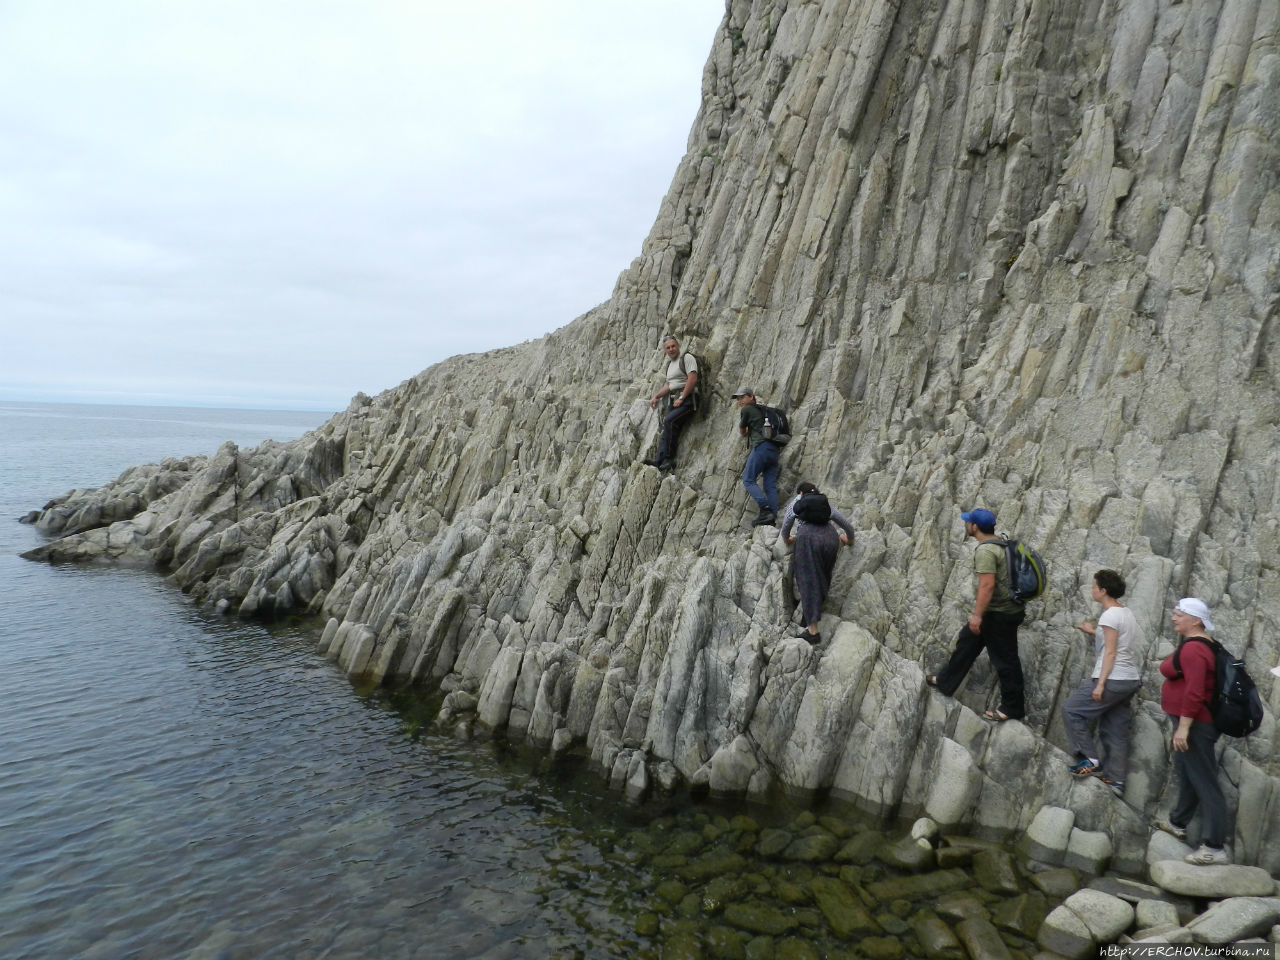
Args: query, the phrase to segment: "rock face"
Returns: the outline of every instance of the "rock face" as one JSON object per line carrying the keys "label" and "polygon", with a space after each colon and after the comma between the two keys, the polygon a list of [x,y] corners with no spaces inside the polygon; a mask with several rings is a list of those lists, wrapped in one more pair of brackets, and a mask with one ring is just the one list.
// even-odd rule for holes
{"label": "rock face", "polygon": [[[48,510],[32,519],[65,538],[34,552],[43,560],[121,559],[158,564],[195,596],[247,616],[302,610],[326,618],[322,647],[349,672],[384,682],[440,685],[452,724],[491,727],[558,751],[578,747],[633,795],[678,776],[720,791],[831,790],[873,809],[920,813],[990,831],[1025,828],[1045,803],[1073,811],[1075,828],[1112,837],[1118,862],[1141,862],[1145,819],[1169,781],[1156,672],[1171,603],[1189,593],[1211,604],[1221,639],[1247,660],[1273,710],[1255,736],[1223,745],[1236,860],[1280,870],[1280,836],[1268,828],[1277,806],[1276,685],[1264,668],[1280,660],[1280,340],[1275,331],[1280,275],[1280,60],[1273,0],[1066,2],[1059,0],[730,0],[704,75],[702,109],[651,234],[607,302],[536,343],[448,361],[339,415],[300,441],[165,465]],[[1041,550],[1052,582],[1022,628],[1028,721],[987,727],[975,714],[992,701],[993,675],[983,659],[953,702],[923,686],[967,614],[974,578],[957,513],[980,503]],[[728,395],[739,381],[790,412],[795,438],[785,453],[781,487],[817,481],[859,530],[836,570],[820,648],[784,636],[793,612],[785,549],[773,528],[749,528],[753,508],[737,481],[744,453]],[[1059,701],[1092,665],[1091,647],[1071,625],[1090,615],[1089,578],[1104,565],[1124,572],[1147,655],[1125,801],[1066,775]],[[655,439],[659,336],[670,330],[710,364],[711,408],[686,429],[674,475],[638,465]]]}

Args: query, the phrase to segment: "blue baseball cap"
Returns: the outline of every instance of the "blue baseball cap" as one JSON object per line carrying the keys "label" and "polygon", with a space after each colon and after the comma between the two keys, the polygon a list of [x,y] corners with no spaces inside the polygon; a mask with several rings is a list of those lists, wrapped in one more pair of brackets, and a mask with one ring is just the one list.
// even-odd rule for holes
{"label": "blue baseball cap", "polygon": [[961,517],[965,523],[973,523],[982,531],[986,533],[994,533],[996,518],[992,512],[983,508],[977,508],[968,512],[962,512]]}

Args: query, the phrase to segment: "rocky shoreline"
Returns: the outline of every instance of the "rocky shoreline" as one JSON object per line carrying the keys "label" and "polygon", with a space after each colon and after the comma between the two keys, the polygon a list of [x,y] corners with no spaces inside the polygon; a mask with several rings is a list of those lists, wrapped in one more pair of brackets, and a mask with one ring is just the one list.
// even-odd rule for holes
{"label": "rocky shoreline", "polygon": [[[876,813],[923,816],[982,837],[1027,833],[1044,808],[1073,811],[1073,829],[1109,839],[1114,868],[1144,869],[1151,816],[1169,803],[1169,746],[1155,666],[1171,649],[1166,613],[1180,595],[1211,603],[1220,636],[1259,680],[1269,713],[1256,735],[1220,746],[1233,860],[1280,873],[1280,774],[1276,730],[1280,690],[1266,669],[1280,660],[1280,338],[1273,336],[1280,276],[1280,186],[1272,176],[1280,141],[1272,105],[1280,100],[1275,7],[1259,0],[1189,4],[1155,0],[1117,5],[731,1],[708,63],[699,118],[650,236],[608,301],[541,340],[479,356],[455,357],[374,398],[364,397],[301,440],[147,467],[95,492],[75,491],[28,518],[57,539],[29,555],[41,561],[152,564],[208,606],[241,616],[315,615],[323,624],[322,649],[366,683],[429,685],[447,695],[440,720],[463,731],[492,729],[550,752],[578,751],[634,797],[681,781],[724,794],[833,793]],[[744,455],[727,396],[733,382],[749,382],[793,421],[781,486],[817,481],[858,531],[835,572],[819,649],[786,637],[794,621],[787,552],[773,529],[752,528],[738,475]],[[1021,631],[1029,713],[1022,723],[986,724],[995,678],[980,664],[952,701],[926,688],[972,601],[971,553],[957,534],[959,511],[980,504],[996,509],[1000,528],[1030,540],[1050,562],[1050,588]],[[1088,584],[1100,566],[1122,571],[1142,637],[1144,685],[1135,701],[1131,771],[1122,800],[1067,773],[1060,703],[1093,660],[1074,627],[1089,611]],[[685,432],[674,474],[643,466],[658,427],[650,407],[662,333],[674,330],[707,363],[710,406]]]}
{"label": "rocky shoreline", "polygon": [[1153,833],[1147,851],[1147,883],[1107,872],[1106,841],[1080,842],[1060,829],[1071,822],[1070,811],[1045,809],[1014,852],[1002,844],[943,832],[936,822],[923,817],[898,836],[846,818],[804,812],[782,827],[761,827],[750,816],[667,818],[632,836],[624,846],[627,855],[662,878],[634,920],[636,933],[658,942],[662,958],[730,957],[757,960],[857,957],[887,960],[918,956],[938,960],[1090,959],[1105,945],[1274,945],[1280,943],[1280,886],[1264,871],[1250,866],[1199,867],[1181,861],[1185,846],[1165,834]]}

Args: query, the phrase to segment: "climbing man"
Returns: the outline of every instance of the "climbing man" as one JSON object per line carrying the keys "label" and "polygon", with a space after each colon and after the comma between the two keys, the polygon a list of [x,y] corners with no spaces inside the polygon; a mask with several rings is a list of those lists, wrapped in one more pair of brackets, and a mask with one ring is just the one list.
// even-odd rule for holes
{"label": "climbing man", "polygon": [[967,536],[979,541],[974,553],[974,567],[978,583],[974,605],[970,618],[957,635],[955,648],[946,666],[938,674],[926,676],[926,682],[947,696],[953,695],[984,648],[999,680],[1001,698],[1000,707],[984,712],[985,719],[998,722],[1023,718],[1025,714],[1023,673],[1017,646],[1017,629],[1026,617],[1023,607],[1011,597],[1007,557],[1003,541],[994,535],[996,517],[990,510],[979,508],[961,514]]}
{"label": "climbing man", "polygon": [[656,408],[661,399],[668,398],[663,417],[663,423],[656,456],[642,461],[647,465],[666,471],[674,468],[677,440],[685,421],[695,410],[693,395],[698,379],[697,360],[693,355],[682,351],[676,338],[668,334],[662,340],[661,347],[667,359],[664,385],[649,400],[650,408]]}
{"label": "climbing man", "polygon": [[[779,445],[765,436],[765,416],[757,404],[753,389],[743,385],[732,396],[740,411],[739,424],[740,434],[747,438],[749,451],[742,475],[742,482],[748,493],[759,507],[759,512],[752,526],[771,525],[777,520],[778,498],[776,484],[779,471]],[[763,489],[757,483],[757,477],[762,477]]]}

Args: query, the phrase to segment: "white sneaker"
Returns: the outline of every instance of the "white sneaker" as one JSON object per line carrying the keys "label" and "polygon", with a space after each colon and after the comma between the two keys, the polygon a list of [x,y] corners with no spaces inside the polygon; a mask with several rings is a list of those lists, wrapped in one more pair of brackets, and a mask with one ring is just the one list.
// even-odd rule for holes
{"label": "white sneaker", "polygon": [[1227,864],[1231,862],[1223,849],[1211,847],[1202,843],[1197,850],[1184,857],[1185,862],[1198,865]]}

